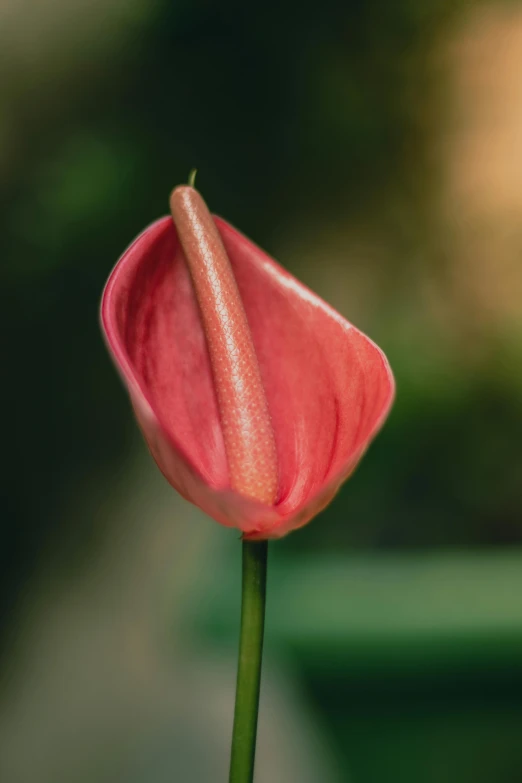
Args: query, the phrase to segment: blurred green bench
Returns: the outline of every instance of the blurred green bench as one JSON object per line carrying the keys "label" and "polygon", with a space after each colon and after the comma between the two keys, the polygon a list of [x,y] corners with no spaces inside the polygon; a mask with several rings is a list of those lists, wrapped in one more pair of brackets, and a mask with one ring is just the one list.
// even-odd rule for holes
{"label": "blurred green bench", "polygon": [[[317,655],[342,662],[342,666],[359,670],[370,668],[406,668],[410,674],[424,671],[429,661],[443,667],[492,665],[492,660],[522,666],[522,549],[460,553],[377,554],[346,557],[286,557],[277,552],[278,544],[271,546],[266,635],[267,648],[286,647],[311,660]],[[236,642],[238,631],[239,592],[239,552],[234,566],[227,550],[226,558],[212,572],[210,589],[196,596],[196,613],[201,631],[225,642]]]}
{"label": "blurred green bench", "polygon": [[[271,546],[265,655],[283,661],[300,684],[328,745],[336,755],[342,779],[362,783],[516,783],[522,780],[522,549],[497,551],[379,554],[330,557],[286,556],[284,544]],[[239,604],[239,548],[215,562],[203,591],[193,598],[197,631],[215,646],[226,645],[235,651],[238,634]]]}

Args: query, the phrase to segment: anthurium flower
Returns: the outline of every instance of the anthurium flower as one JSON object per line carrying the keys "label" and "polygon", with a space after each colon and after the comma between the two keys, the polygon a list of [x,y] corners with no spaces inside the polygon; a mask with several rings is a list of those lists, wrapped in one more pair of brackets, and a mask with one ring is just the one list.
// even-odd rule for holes
{"label": "anthurium flower", "polygon": [[341,484],[347,479],[384,421],[394,397],[394,380],[386,357],[373,342],[223,219],[210,215],[199,193],[191,186],[179,186],[171,195],[171,216],[161,218],[141,233],[116,264],[103,293],[101,316],[106,341],[127,388],[138,421],[155,461],[172,486],[221,524],[239,528],[248,539],[278,538],[305,524],[330,502]]}

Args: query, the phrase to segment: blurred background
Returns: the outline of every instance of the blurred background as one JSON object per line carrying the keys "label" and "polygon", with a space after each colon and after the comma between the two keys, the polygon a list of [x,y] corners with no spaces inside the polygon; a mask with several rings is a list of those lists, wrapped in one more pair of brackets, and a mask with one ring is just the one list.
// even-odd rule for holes
{"label": "blurred background", "polygon": [[137,431],[127,399],[102,343],[98,323],[99,296],[110,269],[137,232],[166,211],[169,190],[197,166],[198,184],[210,206],[261,245],[383,347],[397,376],[398,398],[389,421],[358,470],[326,512],[302,531],[272,545],[257,781],[313,783],[518,783],[522,771],[522,2],[460,0],[242,3],[228,0],[1,0],[0,5],[0,180],[4,198],[0,218],[3,375],[0,690],[0,778],[7,783],[154,783],[226,781],[238,631],[240,552],[237,535],[212,523],[175,494],[158,473]]}

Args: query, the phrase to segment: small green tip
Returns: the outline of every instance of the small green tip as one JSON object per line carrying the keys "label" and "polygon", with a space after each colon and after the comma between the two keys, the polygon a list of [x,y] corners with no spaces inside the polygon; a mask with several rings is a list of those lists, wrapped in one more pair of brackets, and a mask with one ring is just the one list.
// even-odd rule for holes
{"label": "small green tip", "polygon": [[195,180],[197,172],[197,168],[193,168],[190,172],[189,174],[188,181],[188,185],[193,188],[195,187]]}

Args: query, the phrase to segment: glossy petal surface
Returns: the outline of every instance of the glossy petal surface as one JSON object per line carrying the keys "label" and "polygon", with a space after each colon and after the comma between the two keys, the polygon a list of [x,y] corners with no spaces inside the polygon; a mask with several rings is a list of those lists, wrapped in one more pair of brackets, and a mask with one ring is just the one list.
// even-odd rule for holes
{"label": "glossy petal surface", "polygon": [[102,301],[102,323],[109,348],[127,386],[139,422],[153,456],[167,479],[180,493],[222,524],[240,528],[249,538],[276,538],[307,522],[326,505],[353,469],[383,422],[393,400],[394,382],[387,360],[375,344],[221,218],[214,218],[232,265],[251,330],[276,440],[279,485],[276,505],[264,506],[231,491],[214,381],[201,318],[187,266],[171,217],[166,217],[146,229],[123,255],[109,278]]}

